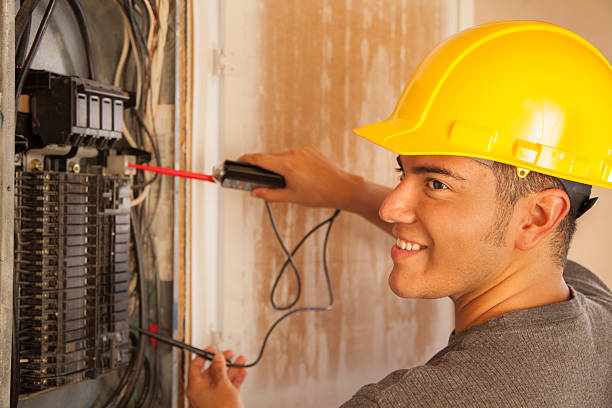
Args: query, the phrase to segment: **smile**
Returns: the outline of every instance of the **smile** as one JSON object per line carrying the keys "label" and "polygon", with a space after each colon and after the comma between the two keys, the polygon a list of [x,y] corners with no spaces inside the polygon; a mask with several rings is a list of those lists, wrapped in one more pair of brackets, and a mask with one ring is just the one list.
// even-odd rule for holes
{"label": "smile", "polygon": [[423,246],[417,243],[400,239],[401,238],[397,238],[396,243],[397,248],[408,251],[417,251],[425,248],[425,246]]}

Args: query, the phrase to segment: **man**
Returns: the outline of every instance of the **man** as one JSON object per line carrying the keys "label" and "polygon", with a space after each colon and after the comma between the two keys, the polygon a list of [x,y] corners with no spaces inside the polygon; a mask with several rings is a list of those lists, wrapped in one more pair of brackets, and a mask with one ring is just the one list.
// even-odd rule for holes
{"label": "man", "polygon": [[[398,240],[391,250],[394,266],[389,277],[389,285],[397,295],[409,298],[451,297],[455,305],[455,328],[448,345],[423,366],[394,372],[378,383],[365,386],[342,407],[464,406],[529,407],[533,406],[612,407],[612,293],[595,275],[566,258],[576,219],[591,207],[590,184],[612,188],[612,103],[612,68],[596,49],[575,34],[554,25],[535,22],[497,22],[461,32],[438,47],[423,61],[407,86],[391,118],[357,130],[358,134],[398,154],[401,180],[393,192],[347,173],[311,148],[273,155],[245,155],[241,159],[285,175],[287,189],[254,191],[252,195],[272,201],[289,201],[315,206],[338,208],[357,213],[391,233]],[[203,359],[193,360],[187,394],[195,407],[242,407],[238,390],[246,375],[246,369],[225,369],[224,360],[234,356],[226,351],[202,374]]]}

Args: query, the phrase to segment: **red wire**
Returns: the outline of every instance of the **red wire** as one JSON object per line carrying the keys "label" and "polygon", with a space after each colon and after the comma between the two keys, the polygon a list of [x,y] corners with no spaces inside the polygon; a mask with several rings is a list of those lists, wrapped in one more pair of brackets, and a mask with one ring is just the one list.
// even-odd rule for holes
{"label": "red wire", "polygon": [[133,164],[128,164],[129,167],[151,172],[167,175],[185,178],[209,181],[214,183],[215,181],[212,176],[199,173],[190,172],[161,167]]}

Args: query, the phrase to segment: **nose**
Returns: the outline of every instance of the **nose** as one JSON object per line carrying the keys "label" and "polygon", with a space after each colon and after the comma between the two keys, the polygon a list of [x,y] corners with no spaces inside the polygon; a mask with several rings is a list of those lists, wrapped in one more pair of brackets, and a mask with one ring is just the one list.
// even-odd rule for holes
{"label": "nose", "polygon": [[388,195],[379,208],[379,217],[384,221],[388,223],[412,223],[416,221],[415,204],[415,195],[408,184],[402,182]]}

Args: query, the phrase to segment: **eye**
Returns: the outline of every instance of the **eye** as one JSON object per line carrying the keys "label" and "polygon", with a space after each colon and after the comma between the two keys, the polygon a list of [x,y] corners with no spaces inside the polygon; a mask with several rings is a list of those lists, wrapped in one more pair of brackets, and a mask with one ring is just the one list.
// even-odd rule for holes
{"label": "eye", "polygon": [[402,168],[400,167],[395,168],[395,170],[398,174],[399,172],[399,177],[400,181],[404,179],[405,175],[405,174]]}
{"label": "eye", "polygon": [[434,179],[430,179],[428,180],[427,181],[427,185],[430,189],[435,190],[442,190],[449,189],[449,187],[443,183],[438,180]]}

